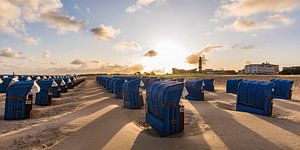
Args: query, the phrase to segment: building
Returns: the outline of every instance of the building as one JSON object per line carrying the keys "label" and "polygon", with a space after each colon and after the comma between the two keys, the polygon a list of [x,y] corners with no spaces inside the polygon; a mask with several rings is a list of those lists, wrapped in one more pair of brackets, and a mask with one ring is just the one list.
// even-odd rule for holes
{"label": "building", "polygon": [[245,74],[249,74],[266,75],[271,75],[278,74],[279,72],[279,67],[278,65],[270,64],[266,62],[267,63],[257,64],[250,64],[245,66],[244,71]]}
{"label": "building", "polygon": [[295,75],[300,74],[300,66],[294,66],[292,67],[283,67],[283,69],[280,73],[280,74],[291,75]]}

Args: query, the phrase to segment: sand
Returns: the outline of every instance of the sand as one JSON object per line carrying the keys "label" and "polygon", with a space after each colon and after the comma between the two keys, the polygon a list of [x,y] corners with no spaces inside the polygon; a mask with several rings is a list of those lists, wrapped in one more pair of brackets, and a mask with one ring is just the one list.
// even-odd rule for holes
{"label": "sand", "polygon": [[[292,101],[274,99],[274,108],[272,117],[265,117],[248,113],[240,112],[235,111],[235,95],[225,94],[225,82],[221,79],[217,79],[216,88],[216,92],[205,92],[205,101],[201,102],[189,101],[182,99],[182,102],[185,106],[185,130],[181,133],[162,138],[145,123],[145,110],[131,110],[122,108],[122,104],[120,100],[115,99],[113,94],[108,93],[93,80],[88,80],[69,92],[64,94],[62,98],[54,99],[52,105],[47,107],[33,106],[32,119],[17,121],[8,121],[0,120],[0,149],[91,149],[300,149],[300,103],[299,84],[296,82]],[[3,118],[4,102],[5,94],[0,95],[0,117]]]}

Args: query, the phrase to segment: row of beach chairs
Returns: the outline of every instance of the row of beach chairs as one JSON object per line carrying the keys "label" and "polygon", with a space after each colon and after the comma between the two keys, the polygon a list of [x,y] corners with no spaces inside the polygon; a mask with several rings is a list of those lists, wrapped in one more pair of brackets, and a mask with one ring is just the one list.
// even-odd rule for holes
{"label": "row of beach chairs", "polygon": [[[180,102],[184,88],[188,94],[183,97],[188,100],[199,101],[205,100],[204,95],[204,90],[211,92],[214,92],[214,79],[172,79],[164,78],[160,79],[155,77],[145,77],[107,76],[100,76],[95,80],[110,92],[115,94],[115,98],[123,100],[123,106],[126,108],[135,109],[142,108],[144,104],[140,88],[146,89],[145,105],[146,107],[146,123],[156,130],[161,136],[165,136],[180,132],[184,129],[184,107]],[[291,99],[292,91],[293,81],[278,79],[274,79],[269,82],[237,79],[228,79],[226,87],[226,92],[229,93],[237,94],[236,102],[236,110],[246,112],[267,116],[271,116],[273,104],[272,99],[274,98]]]}
{"label": "row of beach chairs", "polygon": [[146,89],[145,105],[146,109],[146,122],[156,130],[161,136],[165,136],[176,133],[181,132],[184,128],[184,106],[180,104],[180,100],[182,96],[184,84],[189,94],[185,97],[194,100],[204,100],[203,91],[201,96],[199,96],[198,92],[203,90],[214,91],[214,79],[205,79],[198,83],[201,80],[195,79],[189,80],[184,83],[185,79],[183,78],[174,79],[168,78],[146,77],[138,77],[116,76],[98,76],[95,80],[109,92],[114,94],[116,99],[122,99],[124,108],[134,109],[138,109],[144,107],[144,103],[141,89]]}
{"label": "row of beach chairs", "polygon": [[272,114],[273,102],[273,98],[285,99],[290,100],[292,96],[292,89],[294,81],[289,80],[277,79],[273,79],[269,82],[255,81],[251,80],[233,79],[229,79],[228,81],[227,79],[226,92],[228,93],[237,94],[237,99],[236,110],[241,111],[249,112],[252,113],[267,116],[271,116]]}
{"label": "row of beach chairs", "polygon": [[67,90],[70,89],[86,80],[82,77],[70,76],[43,76],[45,77],[37,76],[19,76],[21,77],[13,76],[3,76],[0,78],[3,82],[0,85],[2,93],[6,93],[4,119],[9,120],[26,119],[30,118],[32,108],[33,98],[35,98],[35,105],[46,106],[51,105],[52,98],[59,98],[62,93],[67,93]]}

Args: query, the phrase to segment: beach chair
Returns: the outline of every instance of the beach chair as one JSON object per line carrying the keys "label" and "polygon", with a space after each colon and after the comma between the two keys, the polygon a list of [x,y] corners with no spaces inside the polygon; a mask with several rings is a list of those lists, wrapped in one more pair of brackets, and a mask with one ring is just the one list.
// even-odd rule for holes
{"label": "beach chair", "polygon": [[243,80],[245,81],[241,81],[238,90],[237,97],[236,110],[239,111],[247,112],[266,116],[271,116],[272,114],[273,103],[272,100],[272,96],[271,96],[274,83],[270,82],[263,82],[248,80]]}
{"label": "beach chair", "polygon": [[39,82],[38,80],[38,85],[39,85],[41,89],[40,92],[36,94],[36,98],[35,103],[37,105],[44,106],[51,105],[52,99],[52,92],[51,88],[53,88],[57,87],[57,83],[56,85],[55,81],[51,80],[40,80]]}
{"label": "beach chair", "polygon": [[66,83],[67,89],[73,89],[74,88],[74,84],[70,78],[69,77],[65,77],[64,79],[63,77],[64,82]]}
{"label": "beach chair", "polygon": [[203,85],[203,90],[210,91],[210,92],[214,92],[214,79],[203,79],[204,87]]}
{"label": "beach chair", "polygon": [[61,93],[67,93],[68,89],[67,91],[67,86],[63,79],[61,78],[55,78],[54,80],[57,84],[59,88]]}
{"label": "beach chair", "polygon": [[143,99],[142,93],[139,91],[140,85],[140,79],[136,79],[124,83],[122,87],[123,102],[123,106],[126,108],[133,109],[137,109],[142,108],[144,104]]}
{"label": "beach chair", "polygon": [[274,83],[274,88],[272,94],[272,96],[273,98],[284,99],[290,100],[292,97],[292,89],[294,81],[288,80],[277,79],[273,79],[270,81]]}
{"label": "beach chair", "polygon": [[55,81],[56,80],[51,79],[49,80],[53,81],[53,83],[50,90],[52,94],[52,97],[55,98],[60,98],[61,96],[61,90],[58,85]]}
{"label": "beach chair", "polygon": [[8,87],[6,95],[5,104],[5,108],[4,119],[7,120],[26,119],[30,118],[32,107],[33,94],[34,94],[38,93],[40,89],[38,85],[35,81],[22,81],[14,83],[12,85]]}
{"label": "beach chair", "polygon": [[150,85],[146,93],[146,123],[150,125],[153,129],[157,131],[160,136],[165,136],[180,132],[184,130],[184,106],[179,104],[184,85],[182,82],[166,81],[168,82],[156,82]]}
{"label": "beach chair", "polygon": [[243,79],[228,79],[226,85],[226,93],[228,93],[237,94],[238,90],[238,87],[240,83],[242,80]]}
{"label": "beach chair", "polygon": [[123,99],[122,90],[123,85],[125,82],[125,80],[120,78],[116,78],[114,84],[114,91],[113,89],[115,96],[115,98],[118,99]]}
{"label": "beach chair", "polygon": [[189,100],[200,101],[204,101],[204,94],[202,89],[203,87],[203,80],[199,79],[190,79],[185,82],[185,87],[188,93],[189,94],[185,96],[185,99]]}

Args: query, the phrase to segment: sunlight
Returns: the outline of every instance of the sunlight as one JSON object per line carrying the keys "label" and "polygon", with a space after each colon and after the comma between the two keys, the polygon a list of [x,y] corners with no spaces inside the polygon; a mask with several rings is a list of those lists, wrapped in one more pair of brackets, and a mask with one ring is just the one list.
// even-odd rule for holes
{"label": "sunlight", "polygon": [[147,72],[155,70],[159,70],[163,73],[171,73],[173,67],[180,68],[190,68],[190,66],[186,63],[185,62],[185,58],[188,54],[180,43],[176,41],[166,40],[161,40],[155,44],[154,49],[158,54],[156,57],[149,58],[149,57],[144,58],[141,63],[145,66],[145,67],[144,71]]}

